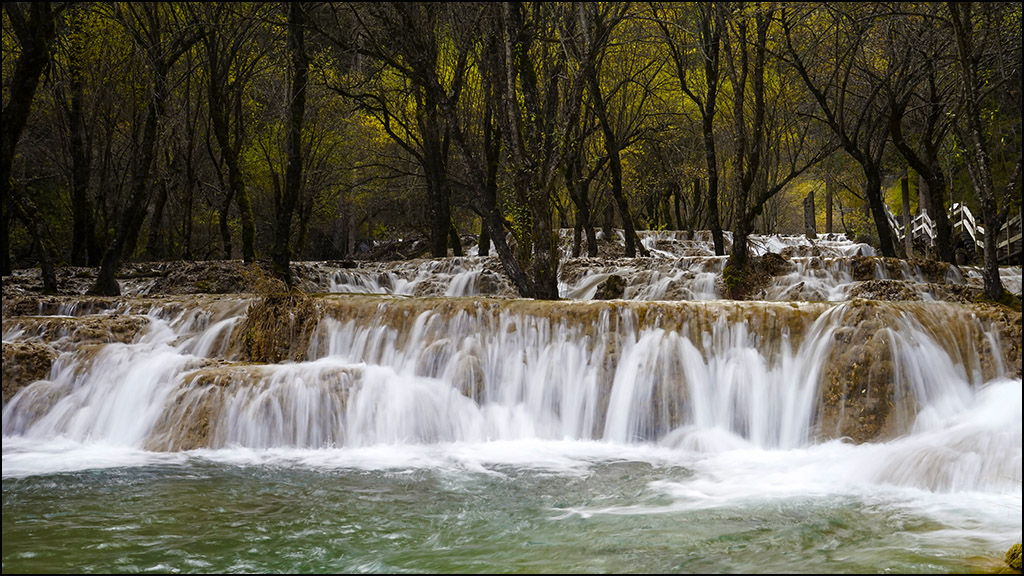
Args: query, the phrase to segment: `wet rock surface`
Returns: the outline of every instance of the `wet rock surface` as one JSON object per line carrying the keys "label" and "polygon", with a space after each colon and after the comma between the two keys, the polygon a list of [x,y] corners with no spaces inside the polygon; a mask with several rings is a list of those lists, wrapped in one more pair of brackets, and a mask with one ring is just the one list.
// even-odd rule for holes
{"label": "wet rock surface", "polygon": [[901,424],[895,414],[906,401],[905,395],[894,387],[897,380],[888,329],[894,321],[893,314],[887,309],[867,301],[852,307],[834,333],[832,347],[824,372],[821,393],[821,411],[818,422],[819,433],[823,439],[846,438],[858,443],[895,437]]}
{"label": "wet rock surface", "polygon": [[102,314],[83,316],[23,316],[4,321],[4,329],[20,332],[22,338],[48,342],[61,349],[71,349],[80,345],[115,343],[131,343],[149,322],[148,318],[140,315],[120,314]]}
{"label": "wet rock surface", "polygon": [[604,300],[621,299],[624,295],[626,287],[626,280],[622,276],[616,275],[611,275],[598,286],[594,298],[596,300]]}
{"label": "wet rock surface", "polygon": [[54,348],[44,343],[32,342],[10,342],[4,341],[2,345],[2,400],[4,405],[18,392],[30,383],[47,378],[53,362],[58,354]]}

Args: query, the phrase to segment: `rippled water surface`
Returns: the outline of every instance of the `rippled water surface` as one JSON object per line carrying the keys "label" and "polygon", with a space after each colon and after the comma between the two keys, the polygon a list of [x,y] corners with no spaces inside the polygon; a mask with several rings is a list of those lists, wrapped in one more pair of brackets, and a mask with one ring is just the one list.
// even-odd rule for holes
{"label": "rippled water surface", "polygon": [[[517,442],[411,448],[262,452],[224,450],[171,455],[115,451],[106,455],[111,467],[3,478],[3,572],[531,572],[535,573],[850,572],[963,572],[985,557],[999,557],[1020,534],[1020,493],[933,493],[929,491],[842,481],[844,462],[854,464],[878,448],[837,444],[786,452],[754,450],[701,455],[666,449],[581,442]],[[4,469],[27,465],[17,457],[31,448],[5,438]],[[60,455],[71,461],[97,448],[64,446]]]}

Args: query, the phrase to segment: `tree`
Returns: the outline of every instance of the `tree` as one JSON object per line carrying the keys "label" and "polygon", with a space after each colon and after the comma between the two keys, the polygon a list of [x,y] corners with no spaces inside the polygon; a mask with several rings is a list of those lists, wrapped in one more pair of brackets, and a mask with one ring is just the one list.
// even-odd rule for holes
{"label": "tree", "polygon": [[499,74],[494,81],[499,97],[498,114],[512,190],[513,234],[516,238],[518,259],[526,273],[529,296],[540,299],[558,299],[557,274],[559,259],[553,202],[557,178],[566,149],[567,123],[576,118],[582,89],[580,76],[569,76],[564,54],[558,45],[546,40],[566,32],[558,29],[560,23],[553,6],[537,3],[528,7],[521,4],[501,3],[499,37],[503,40],[495,59],[493,71]]}
{"label": "tree", "polygon": [[[965,144],[964,157],[981,205],[982,218],[985,224],[983,277],[985,294],[990,300],[1001,301],[1004,291],[999,273],[997,249],[998,232],[1016,198],[1016,207],[1020,205],[1019,187],[1022,169],[1020,134],[1020,6],[999,3],[992,6],[947,2],[956,46],[956,68],[960,84],[964,119],[959,128],[961,141]],[[1016,157],[1001,189],[996,186],[990,135],[999,135],[995,123],[1001,110],[986,103],[994,88],[1015,87],[1017,91],[1014,127],[1017,141],[1012,144]],[[1006,49],[1017,63],[1010,76],[998,74],[998,58]]]}
{"label": "tree", "polygon": [[169,76],[174,63],[197,40],[188,28],[184,27],[175,8],[164,3],[121,4],[114,7],[114,18],[123,25],[140,49],[151,75],[146,115],[132,178],[132,184],[128,203],[120,218],[113,241],[103,256],[97,278],[90,290],[90,294],[109,296],[119,295],[121,290],[114,277],[124,258],[131,256],[134,252],[147,210],[161,122],[168,94]]}
{"label": "tree", "polygon": [[797,110],[787,109],[787,105],[799,105],[802,96],[791,91],[792,83],[781,77],[782,70],[773,69],[769,60],[769,31],[777,19],[773,8],[759,7],[751,8],[739,7],[726,14],[728,32],[724,36],[724,52],[731,88],[729,96],[733,106],[734,170],[738,181],[732,199],[734,213],[733,224],[733,244],[725,272],[731,298],[743,298],[748,288],[744,279],[749,269],[748,239],[753,230],[755,219],[761,215],[766,202],[802,173],[828,155],[833,149],[827,141],[814,142],[812,127]]}
{"label": "tree", "polygon": [[364,64],[355,72],[368,71],[367,78],[348,79],[351,84],[328,83],[332,89],[356,103],[361,110],[377,120],[387,135],[417,162],[420,168],[427,192],[429,243],[433,257],[446,257],[450,243],[456,255],[461,255],[461,244],[455,231],[451,208],[452,180],[449,171],[451,135],[435,95],[428,85],[433,78],[444,79],[446,91],[454,106],[458,105],[465,80],[468,52],[451,49],[447,20],[453,8],[441,3],[419,3],[395,2],[346,6],[352,13],[344,16],[334,9],[332,27],[321,26],[317,29],[344,53],[367,56],[380,64],[376,66]]}
{"label": "tree", "polygon": [[[221,209],[222,229],[226,227],[227,212],[233,198],[239,212],[242,228],[242,259],[248,264],[255,260],[255,227],[252,207],[240,159],[245,136],[245,122],[242,107],[243,95],[257,68],[272,44],[268,42],[260,42],[258,21],[267,16],[265,6],[258,3],[239,3],[235,4],[200,2],[189,4],[190,15],[196,26],[206,59],[205,70],[210,121],[220,153],[220,158],[227,170],[227,187],[224,204]],[[230,237],[224,239],[224,258],[231,258]]]}
{"label": "tree", "polygon": [[[64,6],[55,6],[50,2],[4,2],[4,10],[21,48],[9,86],[9,98],[5,101],[2,111],[3,130],[2,151],[0,158],[0,183],[3,202],[3,275],[11,274],[11,267],[9,243],[11,218],[14,214],[14,206],[8,206],[9,202],[18,202],[18,209],[26,220],[37,221],[39,217],[32,203],[22,198],[13,181],[13,166],[17,145],[28,121],[39,80],[51,57],[52,46],[56,33],[56,16]],[[36,227],[31,226],[44,271],[44,289],[49,292],[56,292],[56,280],[49,262],[49,256]]]}
{"label": "tree", "polygon": [[[620,153],[628,138],[625,129],[613,126],[612,115],[600,77],[600,69],[616,28],[625,20],[629,13],[629,3],[611,3],[599,6],[593,3],[579,3],[579,28],[583,44],[576,52],[579,59],[579,72],[590,98],[589,102],[601,129],[610,174],[612,195],[623,226],[626,257],[635,257],[637,252],[646,257],[650,254],[639,240],[628,202],[623,191],[623,167]],[[632,78],[628,78],[612,88],[611,92],[617,92]]]}
{"label": "tree", "polygon": [[888,142],[888,123],[881,83],[874,72],[870,46],[881,5],[873,3],[858,4],[813,4],[808,8],[783,6],[781,19],[785,42],[784,57],[797,73],[819,106],[821,115],[817,117],[835,133],[841,147],[861,166],[865,179],[864,190],[878,234],[879,246],[883,256],[893,257],[897,255],[893,232],[890,227],[882,194],[883,164],[885,149]]}
{"label": "tree", "polygon": [[70,189],[73,230],[71,245],[71,264],[76,266],[97,265],[99,260],[100,248],[96,243],[93,207],[89,194],[92,169],[92,153],[89,134],[91,127],[87,125],[86,77],[85,62],[91,40],[89,11],[81,5],[76,5],[64,12],[66,30],[58,49],[58,61],[63,61],[67,87],[58,87],[58,95],[67,118],[67,139],[71,165],[68,185]]}
{"label": "tree", "polygon": [[[593,215],[593,203],[590,198],[591,185],[608,163],[608,157],[589,150],[591,137],[597,130],[596,121],[590,111],[585,109],[583,118],[572,126],[573,133],[569,136],[565,162],[564,175],[565,185],[571,201],[576,208],[574,224],[572,255],[576,257],[580,256],[583,234],[587,239],[587,256],[592,257],[598,256],[598,247]],[[587,163],[585,158],[598,157],[596,162]]]}
{"label": "tree", "polygon": [[286,122],[286,144],[287,164],[282,188],[274,187],[275,220],[272,265],[274,274],[291,288],[292,282],[290,263],[291,258],[290,237],[292,220],[302,185],[303,158],[302,149],[302,134],[305,111],[309,63],[305,42],[306,22],[306,6],[299,2],[288,3],[287,29],[289,65],[289,97]]}
{"label": "tree", "polygon": [[947,68],[950,32],[948,25],[936,14],[939,5],[924,4],[920,15],[901,11],[886,18],[883,38],[887,63],[887,78],[879,78],[887,94],[889,135],[895,148],[924,181],[927,193],[920,195],[936,230],[936,250],[939,260],[955,264],[951,226],[947,215],[948,179],[942,160],[943,145],[953,126],[955,98],[953,92],[956,83],[946,80],[952,76]]}
{"label": "tree", "polygon": [[[722,10],[711,1],[665,7],[657,3],[654,8],[654,16],[669,51],[680,90],[697,108],[700,115],[707,179],[706,191],[707,199],[708,220],[716,255],[725,255],[724,240],[719,214],[719,174],[715,133],[715,121],[720,83],[721,65]],[[694,66],[694,59],[700,62],[699,66]],[[690,27],[695,23],[696,29]]]}

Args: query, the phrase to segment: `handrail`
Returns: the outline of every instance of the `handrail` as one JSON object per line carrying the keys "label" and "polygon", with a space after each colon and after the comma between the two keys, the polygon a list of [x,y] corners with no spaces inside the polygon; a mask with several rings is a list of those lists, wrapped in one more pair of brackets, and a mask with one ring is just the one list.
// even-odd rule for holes
{"label": "handrail", "polygon": [[[997,252],[999,262],[1011,262],[1020,258],[1022,238],[1022,217],[1020,213],[1005,220],[997,235]],[[948,213],[952,229],[966,232],[978,250],[984,251],[985,227],[978,225],[970,209],[962,203],[954,203],[950,208]],[[913,239],[918,240],[933,247],[937,236],[934,222],[929,216],[926,209],[921,209],[921,213],[912,218],[909,227]],[[886,218],[899,243],[906,239],[906,227],[901,223],[901,219],[892,214],[889,208],[885,205]]]}

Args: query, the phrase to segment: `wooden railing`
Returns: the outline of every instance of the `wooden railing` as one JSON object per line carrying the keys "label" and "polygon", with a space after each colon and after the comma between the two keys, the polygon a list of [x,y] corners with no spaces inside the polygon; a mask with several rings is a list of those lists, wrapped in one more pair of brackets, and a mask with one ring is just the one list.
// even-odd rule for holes
{"label": "wooden railing", "polygon": [[[998,232],[997,259],[1000,264],[1020,265],[1022,253],[1022,217],[1019,213],[1007,219]],[[954,235],[964,233],[970,237],[980,255],[984,250],[985,228],[977,223],[971,211],[962,203],[954,203],[949,212],[949,217]],[[909,226],[913,242],[933,248],[936,237],[935,225],[923,208],[921,212],[913,218]],[[886,212],[889,223],[897,238],[901,242],[905,241],[906,231],[901,219],[892,214],[886,205]]]}

